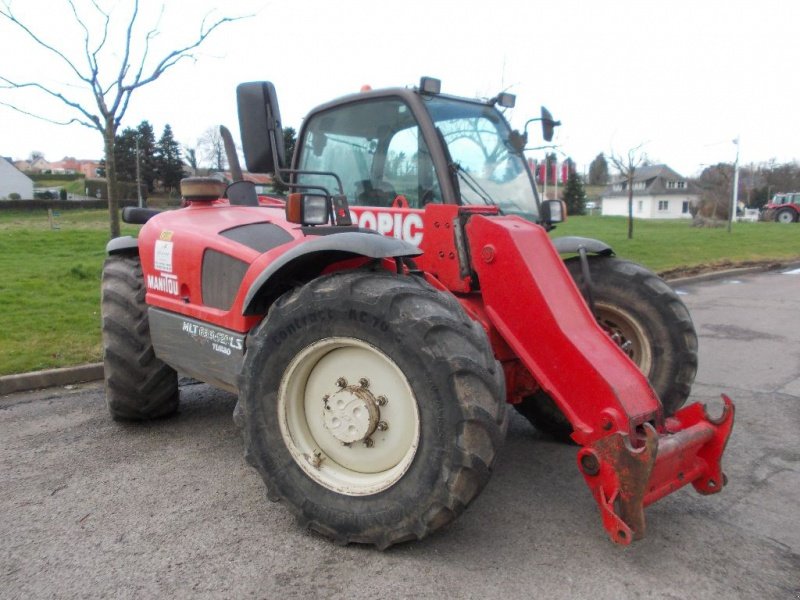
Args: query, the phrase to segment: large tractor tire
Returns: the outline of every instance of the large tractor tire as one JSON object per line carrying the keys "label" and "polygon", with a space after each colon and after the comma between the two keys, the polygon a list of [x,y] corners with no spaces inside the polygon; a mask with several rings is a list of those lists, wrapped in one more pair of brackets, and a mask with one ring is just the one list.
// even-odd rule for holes
{"label": "large tractor tire", "polygon": [[[593,256],[588,259],[596,315],[599,323],[620,346],[646,376],[660,399],[666,415],[673,415],[688,399],[697,368],[697,337],[689,312],[677,294],[657,275],[636,263],[611,257]],[[542,391],[517,405],[517,410],[532,422],[536,428],[564,441],[569,440],[572,428],[552,399]],[[566,260],[566,265],[580,289],[584,289],[584,281],[579,258]]]}
{"label": "large tractor tire", "polygon": [[794,223],[797,219],[797,213],[793,209],[789,208],[779,209],[775,214],[775,221],[781,223]]}
{"label": "large tractor tire", "polygon": [[507,427],[503,376],[483,329],[467,316],[455,298],[435,290],[419,278],[362,270],[323,276],[283,296],[272,306],[266,319],[248,338],[235,418],[243,433],[247,460],[264,478],[269,499],[284,501],[302,525],[340,543],[367,543],[383,548],[402,541],[423,538],[456,518],[486,485]]}
{"label": "large tractor tire", "polygon": [[156,357],[151,342],[142,270],[139,256],[112,255],[106,259],[103,270],[101,302],[105,384],[107,405],[111,415],[116,420],[143,420],[159,418],[173,413],[178,409],[179,395],[177,376],[175,371]]}

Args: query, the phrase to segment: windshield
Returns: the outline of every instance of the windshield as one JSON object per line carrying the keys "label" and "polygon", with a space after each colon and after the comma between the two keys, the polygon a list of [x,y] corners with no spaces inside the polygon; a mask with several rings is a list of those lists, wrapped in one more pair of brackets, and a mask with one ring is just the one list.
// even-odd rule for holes
{"label": "windshield", "polygon": [[[350,206],[390,207],[401,197],[409,208],[422,208],[429,203],[441,203],[442,196],[428,147],[409,107],[399,99],[390,97],[345,104],[314,115],[307,124],[298,164],[300,170],[335,172],[340,178]],[[332,187],[331,176],[302,174],[297,177],[300,184]]]}
{"label": "windshield", "polygon": [[509,127],[499,112],[492,106],[438,97],[425,97],[427,108],[448,149],[458,180],[462,202],[466,204],[495,204],[506,214],[517,214],[531,220],[538,220],[538,210],[532,181],[521,154],[514,151],[508,143]]}

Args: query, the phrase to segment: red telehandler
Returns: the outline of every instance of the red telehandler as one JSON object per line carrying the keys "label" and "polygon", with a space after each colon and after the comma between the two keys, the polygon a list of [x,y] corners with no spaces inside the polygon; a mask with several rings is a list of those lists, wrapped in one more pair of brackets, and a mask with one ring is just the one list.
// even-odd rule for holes
{"label": "red telehandler", "polygon": [[[551,240],[546,232],[565,217],[562,202],[540,200],[523,153],[528,133],[511,130],[500,109],[514,105],[514,96],[505,93],[484,102],[441,94],[438,79],[422,78],[419,87],[370,91],[342,98],[314,109],[302,123],[290,169],[285,164],[282,128],[274,86],[266,81],[242,84],[237,89],[241,135],[248,171],[271,174],[288,193],[285,200],[261,195],[242,176],[231,134],[222,127],[234,183],[195,177],[181,184],[186,207],[170,212],[126,208],[125,221],[143,224],[138,236],[111,240],[101,286],[107,405],[115,419],[151,419],[172,414],[178,409],[178,371],[239,395],[234,417],[243,433],[246,459],[264,478],[269,498],[282,500],[304,525],[340,543],[369,543],[380,548],[423,537],[454,520],[485,487],[507,428],[509,403],[543,431],[578,444],[577,464],[599,507],[604,527],[612,540],[623,545],[645,535],[644,507],[689,483],[702,494],[719,493],[726,481],[719,464],[733,423],[733,404],[724,395],[721,415],[712,419],[702,404],[684,407],[697,367],[697,339],[689,314],[677,295],[651,271],[614,257],[611,247],[597,240],[569,237]],[[541,119],[546,140],[557,123],[544,108]]]}

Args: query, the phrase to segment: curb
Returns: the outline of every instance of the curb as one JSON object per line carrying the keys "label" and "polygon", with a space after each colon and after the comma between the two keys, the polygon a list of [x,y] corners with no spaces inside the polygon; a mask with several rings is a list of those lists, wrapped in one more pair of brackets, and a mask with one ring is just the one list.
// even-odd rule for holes
{"label": "curb", "polygon": [[88,382],[103,379],[103,363],[92,363],[71,367],[59,368],[5,376],[0,377],[0,396],[23,391]]}
{"label": "curb", "polygon": [[717,271],[713,271],[692,276],[669,279],[664,280],[672,287],[697,283],[707,281],[728,278],[753,273],[783,270],[790,270],[800,268],[800,262],[786,263],[774,263]]}

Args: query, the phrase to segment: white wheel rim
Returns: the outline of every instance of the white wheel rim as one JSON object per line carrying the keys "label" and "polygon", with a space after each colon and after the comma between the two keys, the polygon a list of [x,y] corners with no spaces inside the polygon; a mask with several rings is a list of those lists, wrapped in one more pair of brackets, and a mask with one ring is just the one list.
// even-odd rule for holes
{"label": "white wheel rim", "polygon": [[278,417],[283,441],[295,461],[309,477],[324,487],[339,493],[357,496],[374,494],[389,488],[401,479],[413,461],[419,443],[420,421],[416,398],[406,377],[394,361],[374,346],[354,338],[334,337],[317,341],[297,354],[284,372],[278,392]]}
{"label": "white wheel rim", "polygon": [[649,376],[653,364],[652,351],[647,334],[636,319],[626,311],[618,306],[597,302],[596,307],[599,322],[611,335],[613,340],[619,344],[623,350],[639,368],[645,376]]}

